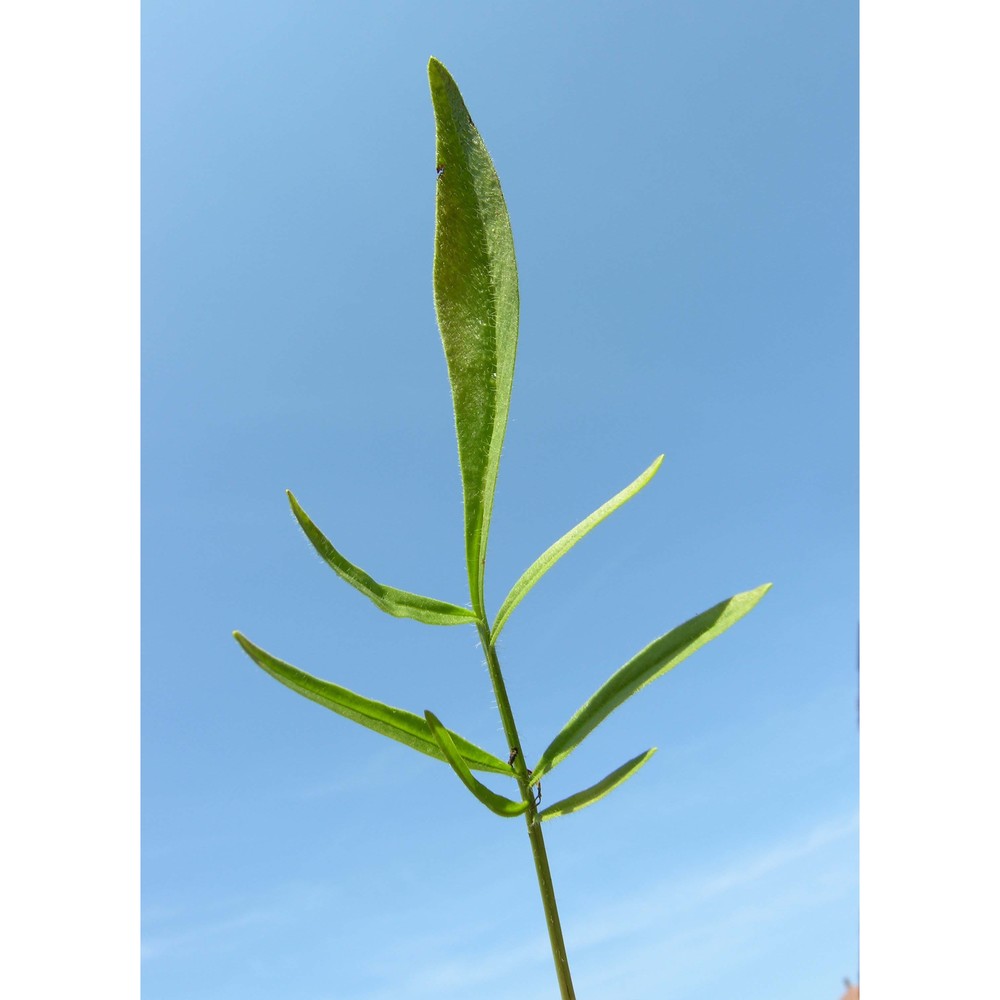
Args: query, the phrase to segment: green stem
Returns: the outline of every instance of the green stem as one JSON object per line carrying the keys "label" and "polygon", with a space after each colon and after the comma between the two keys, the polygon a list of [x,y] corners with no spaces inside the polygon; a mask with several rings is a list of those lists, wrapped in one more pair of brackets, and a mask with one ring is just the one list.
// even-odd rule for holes
{"label": "green stem", "polygon": [[520,742],[495,649],[490,640],[490,627],[484,619],[477,626],[487,661],[487,665],[507,742],[510,748],[519,750],[512,766],[523,798],[528,804],[525,818],[549,935],[550,943],[562,1000],[576,1000],[572,982],[541,825],[537,818],[534,793],[531,788],[523,748]]}

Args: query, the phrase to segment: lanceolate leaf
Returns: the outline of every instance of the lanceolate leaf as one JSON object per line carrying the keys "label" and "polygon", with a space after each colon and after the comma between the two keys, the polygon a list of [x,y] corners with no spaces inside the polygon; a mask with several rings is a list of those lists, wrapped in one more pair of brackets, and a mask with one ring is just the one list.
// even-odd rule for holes
{"label": "lanceolate leaf", "polygon": [[507,421],[518,335],[519,299],[513,240],[506,206],[494,166],[452,77],[441,63],[431,58],[428,69],[437,133],[437,184],[434,271],[435,305],[451,381],[464,498],[466,556],[473,610],[483,615],[483,579],[488,535],[499,462]]}
{"label": "lanceolate leaf", "polygon": [[411,618],[431,625],[455,625],[476,622],[476,617],[469,609],[386,586],[375,581],[369,575],[346,559],[330,542],[306,514],[290,491],[286,491],[294,515],[305,534],[321,558],[343,579],[369,598],[380,609],[393,616]]}
{"label": "lanceolate leaf", "polygon": [[533,779],[550,771],[613,711],[647,684],[666,673],[698,649],[733,625],[753,608],[770,588],[772,584],[765,584],[757,589],[739,594],[713,607],[657,639],[620,668],[574,715],[550,744],[532,770]]}
{"label": "lanceolate leaf", "polygon": [[652,756],[656,751],[655,747],[629,761],[592,786],[551,805],[537,814],[540,820],[547,820],[577,811],[601,799],[637,772]]}
{"label": "lanceolate leaf", "polygon": [[[235,631],[234,637],[255,663],[278,681],[297,693],[352,721],[439,760],[448,760],[424,719],[414,714],[364,697],[337,685],[315,677],[277,659],[253,644],[240,633]],[[507,763],[452,732],[450,736],[456,752],[469,768],[511,776],[511,770]]]}
{"label": "lanceolate leaf", "polygon": [[514,585],[498,611],[491,635],[491,641],[495,642],[510,615],[524,597],[545,573],[584,536],[648,484],[658,470],[663,460],[662,454],[632,483],[609,500],[552,545],[530,566]]}
{"label": "lanceolate leaf", "polygon": [[509,818],[522,814],[527,808],[527,802],[517,802],[495,793],[473,776],[466,762],[456,747],[451,734],[430,711],[425,711],[425,717],[430,729],[442,752],[461,780],[477,799],[498,815]]}

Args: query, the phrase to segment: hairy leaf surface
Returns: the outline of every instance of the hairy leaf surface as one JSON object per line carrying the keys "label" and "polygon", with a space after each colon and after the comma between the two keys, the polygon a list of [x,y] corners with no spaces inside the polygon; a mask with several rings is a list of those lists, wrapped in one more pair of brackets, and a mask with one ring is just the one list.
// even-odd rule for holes
{"label": "hairy leaf surface", "polygon": [[573,716],[546,749],[533,769],[533,777],[540,777],[555,767],[591,732],[619,706],[649,683],[666,673],[697,650],[732,626],[752,609],[770,588],[770,583],[753,590],[739,594],[716,605],[655,640],[616,672]]}
{"label": "hairy leaf surface", "polygon": [[[369,699],[330,682],[315,677],[277,659],[248,640],[238,631],[233,634],[242,648],[259,667],[291,690],[356,723],[439,760],[448,761],[437,740],[432,735],[425,719],[412,713]],[[479,770],[511,776],[511,769],[506,763],[455,733],[450,733],[453,744],[467,766]]]}
{"label": "hairy leaf surface", "polygon": [[381,610],[393,616],[411,618],[431,625],[455,625],[476,622],[476,617],[469,609],[380,584],[344,557],[332,544],[306,514],[290,491],[286,491],[293,513],[306,536],[322,559],[343,579],[369,598]]}
{"label": "hairy leaf surface", "polygon": [[524,597],[549,569],[581,539],[595,527],[642,489],[653,478],[663,461],[662,454],[636,479],[553,544],[530,566],[514,585],[498,611],[491,635],[491,641],[495,642],[510,615]]}
{"label": "hairy leaf surface", "polygon": [[431,58],[428,70],[436,123],[437,181],[434,275],[435,306],[452,389],[464,501],[466,557],[473,611],[483,615],[483,579],[489,528],[500,457],[508,415],[518,335],[519,295],[513,240],[507,209],[493,163],[452,77],[441,63]]}

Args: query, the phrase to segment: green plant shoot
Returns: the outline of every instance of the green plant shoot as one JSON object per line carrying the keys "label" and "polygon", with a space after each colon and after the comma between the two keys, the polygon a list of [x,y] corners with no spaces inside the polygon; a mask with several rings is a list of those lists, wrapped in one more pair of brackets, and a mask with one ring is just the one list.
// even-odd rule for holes
{"label": "green plant shoot", "polygon": [[[491,624],[483,597],[490,520],[510,402],[518,340],[519,302],[517,270],[508,211],[493,162],[452,77],[440,62],[431,58],[428,70],[436,128],[436,219],[434,257],[434,301],[452,392],[464,508],[464,545],[471,608],[382,585],[342,555],[313,522],[290,491],[287,495],[295,518],[318,555],[339,576],[388,614],[434,625],[474,625],[480,637],[507,744],[503,759],[446,728],[430,710],[421,715],[380,703],[282,662],[236,632],[234,637],[255,664],[286,687],[345,718],[447,764],[480,803],[503,819],[524,816],[535,865],[561,998],[575,996],[540,823],[573,813],[602,799],[639,771],[656,751],[645,750],[592,785],[540,809],[540,782],[588,735],[628,699],[749,613],[771,587],[769,583],[725,600],[656,639],[613,674],[552,739],[529,771],[494,644],[510,617],[541,577],[591,530],[650,483],[664,459],[661,454],[635,480],[555,542],[517,579]],[[472,771],[500,775],[513,782],[514,798],[499,794],[477,779]]]}

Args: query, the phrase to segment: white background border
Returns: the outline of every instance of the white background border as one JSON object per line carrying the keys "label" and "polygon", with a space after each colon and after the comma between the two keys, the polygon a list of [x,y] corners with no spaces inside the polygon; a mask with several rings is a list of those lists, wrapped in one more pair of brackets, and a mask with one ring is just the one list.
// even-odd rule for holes
{"label": "white background border", "polygon": [[998,406],[996,343],[1000,333],[997,187],[1000,181],[996,3],[863,3],[861,22],[861,889],[861,980],[868,998],[985,996],[996,984],[998,866],[999,656],[993,636],[997,618]]}
{"label": "white background border", "polygon": [[139,996],[139,11],[137,2],[6,4],[0,18],[0,100],[2,104],[0,326],[0,425],[2,429],[2,649],[0,696],[3,837],[0,897],[4,916],[0,993],[10,997]]}

